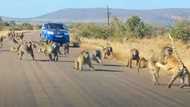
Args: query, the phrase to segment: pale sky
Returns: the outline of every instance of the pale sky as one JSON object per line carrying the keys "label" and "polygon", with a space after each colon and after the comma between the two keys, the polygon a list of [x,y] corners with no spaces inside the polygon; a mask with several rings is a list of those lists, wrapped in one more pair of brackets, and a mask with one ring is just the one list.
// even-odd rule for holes
{"label": "pale sky", "polygon": [[134,9],[151,9],[170,8],[190,8],[190,0],[1,0],[0,12],[0,16],[18,17],[19,18],[34,17],[39,16],[45,14],[49,12],[55,11],[60,9],[69,8],[103,8],[107,6],[108,5],[112,8]]}

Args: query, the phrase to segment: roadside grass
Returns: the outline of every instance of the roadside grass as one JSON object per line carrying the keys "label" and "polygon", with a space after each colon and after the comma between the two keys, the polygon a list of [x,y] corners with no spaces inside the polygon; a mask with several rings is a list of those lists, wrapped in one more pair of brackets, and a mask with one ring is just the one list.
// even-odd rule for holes
{"label": "roadside grass", "polygon": [[[116,41],[108,41],[100,39],[91,39],[83,38],[81,39],[82,43],[81,42],[81,47],[87,49],[94,49],[99,48],[102,46],[106,46],[107,43],[113,47],[114,55],[113,54],[114,59],[115,59],[125,65],[126,65],[128,58],[128,54],[130,50],[130,49],[135,48],[139,50],[140,52],[140,56],[145,58],[148,59],[151,51],[153,50],[155,52],[159,52],[161,47],[167,46],[171,46],[171,42],[169,38],[163,36],[159,36],[154,38],[148,39],[146,38],[142,39],[132,39],[120,42]],[[177,49],[178,54],[179,52],[180,57],[186,66],[190,69],[190,45],[188,45],[188,44],[178,40],[179,41],[175,41],[175,45]],[[168,74],[170,74],[169,72]]]}
{"label": "roadside grass", "polygon": [[3,36],[7,36],[9,31],[0,31],[0,37]]}
{"label": "roadside grass", "polygon": [[[0,32],[0,37],[3,36],[5,37],[9,35],[7,34],[11,31],[7,30],[3,30],[1,31]],[[22,30],[20,31],[16,31],[14,32],[19,33],[24,32],[25,33],[29,32],[40,31],[38,30]]]}

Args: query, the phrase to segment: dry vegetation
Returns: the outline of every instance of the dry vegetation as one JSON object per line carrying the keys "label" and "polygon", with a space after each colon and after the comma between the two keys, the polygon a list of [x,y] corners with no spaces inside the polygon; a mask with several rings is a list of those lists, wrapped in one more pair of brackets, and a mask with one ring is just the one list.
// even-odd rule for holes
{"label": "dry vegetation", "polygon": [[[151,50],[154,50],[155,52],[159,52],[162,47],[170,45],[171,43],[170,39],[165,36],[166,37],[161,36],[163,37],[157,37],[149,39],[132,39],[125,41],[121,42],[113,41],[107,41],[100,39],[87,39],[85,38],[81,39],[82,41],[81,47],[83,48],[92,49],[99,48],[100,46],[104,46],[108,43],[113,47],[114,53],[114,58],[120,62],[124,64],[126,64],[129,50],[132,48],[136,48],[140,50],[141,53],[140,54],[141,57],[149,58],[149,57]],[[190,46],[187,44],[183,42],[178,40],[177,42],[176,40],[176,46],[177,50],[180,55],[180,56],[186,65],[190,68],[190,59],[189,55],[190,53]]]}

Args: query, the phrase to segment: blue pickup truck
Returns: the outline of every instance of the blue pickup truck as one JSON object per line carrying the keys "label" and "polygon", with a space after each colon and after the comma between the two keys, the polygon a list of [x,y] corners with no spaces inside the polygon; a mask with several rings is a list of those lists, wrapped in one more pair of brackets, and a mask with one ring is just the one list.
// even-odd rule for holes
{"label": "blue pickup truck", "polygon": [[42,42],[43,41],[52,41],[58,43],[60,43],[62,45],[68,43],[70,43],[70,37],[69,32],[67,28],[64,24],[58,23],[45,23],[47,24],[43,24],[42,27],[41,34],[40,34]]}

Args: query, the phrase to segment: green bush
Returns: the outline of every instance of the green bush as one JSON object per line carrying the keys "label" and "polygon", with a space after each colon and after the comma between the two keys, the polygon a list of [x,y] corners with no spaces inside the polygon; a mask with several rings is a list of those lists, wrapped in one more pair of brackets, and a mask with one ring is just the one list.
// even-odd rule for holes
{"label": "green bush", "polygon": [[[143,24],[145,23],[137,16],[133,16],[129,18],[125,24],[125,22],[121,20],[116,17],[114,17],[111,21],[110,25],[108,28],[107,24],[101,24],[89,23],[77,24],[73,24],[69,27],[72,29],[75,29],[74,34],[80,37],[95,38],[99,38],[106,39],[110,38],[117,39],[119,40],[133,37],[138,38],[142,38],[148,35],[152,35],[153,31],[153,27],[147,24]],[[79,30],[76,30],[77,29]]]}
{"label": "green bush", "polygon": [[190,22],[188,21],[179,21],[181,22],[176,22],[176,24],[170,28],[170,32],[171,36],[175,38],[176,39],[180,39],[186,41],[190,39]]}

